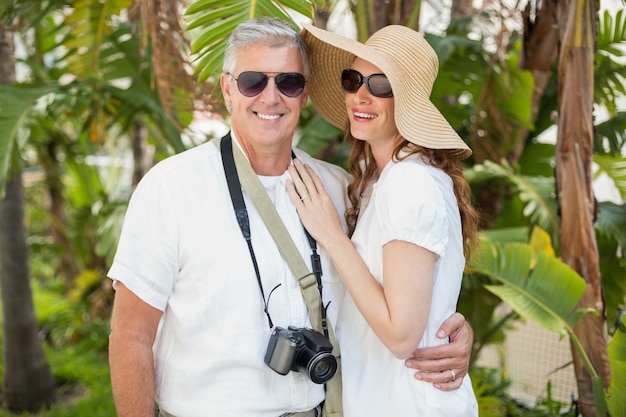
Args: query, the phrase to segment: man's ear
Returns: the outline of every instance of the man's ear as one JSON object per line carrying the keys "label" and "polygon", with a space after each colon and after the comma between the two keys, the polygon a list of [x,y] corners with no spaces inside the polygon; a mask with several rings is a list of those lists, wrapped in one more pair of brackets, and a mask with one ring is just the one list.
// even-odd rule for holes
{"label": "man's ear", "polygon": [[224,98],[225,104],[228,108],[232,108],[232,98],[231,100],[232,95],[230,79],[230,75],[227,75],[229,74],[223,72],[221,75],[220,80],[220,85]]}
{"label": "man's ear", "polygon": [[300,97],[301,101],[300,108],[301,106],[301,109],[305,107],[307,103],[308,95],[308,81],[307,84],[305,86],[304,90],[301,95]]}

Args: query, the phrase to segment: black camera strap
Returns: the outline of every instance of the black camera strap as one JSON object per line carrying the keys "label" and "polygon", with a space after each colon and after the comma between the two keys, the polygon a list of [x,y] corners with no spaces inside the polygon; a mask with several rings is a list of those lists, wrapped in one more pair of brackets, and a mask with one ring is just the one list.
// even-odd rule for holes
{"label": "black camera strap", "polygon": [[[259,270],[251,240],[251,234],[248,214],[247,210],[241,189],[241,185],[238,172],[233,153],[232,139],[229,133],[221,139],[220,146],[221,154],[230,195],[237,220],[243,236],[247,243],[257,278],[264,304],[264,310],[268,318],[268,322],[271,329],[273,325],[268,309],[269,298],[271,294],[266,298],[264,292]],[[320,297],[322,299],[322,294],[323,286],[321,278],[323,273],[320,256],[317,251],[317,244],[315,240],[305,228],[304,230],[312,250],[311,259],[312,267]],[[325,336],[328,337],[328,325],[326,315],[326,308],[321,301],[320,305],[321,319],[321,326]],[[298,278],[305,271],[298,271],[296,277]],[[306,270],[305,275],[310,275],[310,271]],[[275,228],[269,228],[271,232]],[[296,156],[292,152],[292,157]],[[272,205],[272,210],[276,209]],[[272,292],[277,288],[275,287]]]}
{"label": "black camera strap", "polygon": [[265,307],[265,311],[271,328],[273,327],[268,311],[256,260],[251,242],[250,227],[247,211],[241,190],[242,186],[256,207],[294,276],[297,280],[306,303],[312,325],[317,331],[322,330],[324,334],[331,342],[338,365],[337,371],[334,377],[325,384],[326,394],[323,410],[324,417],[342,417],[341,355],[332,326],[328,322],[326,318],[326,311],[328,307],[323,305],[322,292],[322,270],[320,257],[317,251],[317,243],[304,228],[312,250],[311,260],[313,269],[312,274],[307,268],[300,253],[256,174],[237,146],[233,148],[230,132],[222,138],[218,146],[221,152],[222,160],[234,210],[244,238],[248,243],[248,247],[252,258]]}
{"label": "black camera strap", "polygon": [[250,227],[248,215],[239,180],[236,166],[234,162],[232,148],[232,141],[229,132],[222,140],[220,144],[222,158],[227,182],[231,199],[237,220],[243,236],[246,241],[254,268],[264,305],[264,311],[268,319],[270,330],[274,327],[268,310],[269,298],[271,294],[280,284],[273,289],[267,299],[265,296],[258,265],[252,244]]}

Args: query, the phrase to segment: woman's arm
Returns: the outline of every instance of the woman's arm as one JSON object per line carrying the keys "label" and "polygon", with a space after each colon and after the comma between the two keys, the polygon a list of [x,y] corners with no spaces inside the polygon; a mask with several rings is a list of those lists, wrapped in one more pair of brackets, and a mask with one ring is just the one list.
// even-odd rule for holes
{"label": "woman's arm", "polygon": [[411,243],[395,240],[383,245],[383,272],[385,287],[381,286],[372,275],[349,238],[344,233],[336,211],[320,180],[310,167],[305,166],[298,160],[294,160],[294,167],[289,167],[293,182],[288,184],[288,191],[293,202],[304,225],[314,238],[325,248],[357,306],[370,326],[380,339],[395,356],[404,359],[410,357],[421,339],[426,325],[430,304],[434,275],[435,253]]}

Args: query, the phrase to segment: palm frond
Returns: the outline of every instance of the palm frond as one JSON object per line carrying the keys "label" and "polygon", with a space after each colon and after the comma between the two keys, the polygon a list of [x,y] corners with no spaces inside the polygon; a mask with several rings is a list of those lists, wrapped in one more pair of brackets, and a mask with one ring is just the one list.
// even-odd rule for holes
{"label": "palm frond", "polygon": [[622,149],[626,143],[626,111],[618,111],[615,116],[595,126],[596,133],[594,136],[594,150],[596,155],[600,153],[620,154]]}
{"label": "palm frond", "polygon": [[623,97],[626,93],[626,68],[623,63],[623,59],[626,54],[624,51],[623,46],[626,41],[626,9],[620,9],[614,16],[607,9],[603,14],[598,25],[597,35],[596,39],[598,47],[595,57],[594,80],[594,102],[606,106],[610,115],[614,115],[619,107],[617,102],[619,97]]}
{"label": "palm frond", "polygon": [[263,16],[275,17],[289,21],[295,28],[300,27],[292,18],[289,10],[299,13],[306,17],[311,18],[315,2],[311,0],[298,1],[294,0],[273,1],[268,0],[224,2],[215,0],[199,0],[191,5],[184,15],[189,19],[187,31],[197,31],[191,44],[192,51],[196,56],[196,63],[195,72],[200,82],[204,81],[220,73],[227,39],[230,34],[239,23],[254,17]]}
{"label": "palm frond", "polygon": [[[121,118],[125,118],[127,122],[131,122],[138,113],[149,116],[145,120],[147,127],[154,125],[155,134],[150,137],[161,148],[170,148],[176,153],[184,151],[187,147],[183,141],[181,134],[177,127],[172,121],[159,101],[155,96],[153,91],[133,85],[130,89],[120,89],[113,87],[105,87],[103,92],[107,95],[112,102],[117,103],[115,110],[116,122],[122,122]],[[124,126],[128,129],[130,125]]]}
{"label": "palm frond", "polygon": [[21,0],[19,1],[6,1],[0,2],[0,21],[4,21],[5,26],[11,26],[16,20],[20,21],[24,28],[30,28],[46,18],[45,17],[57,10],[67,7],[71,0],[50,0],[43,2],[39,0]]}
{"label": "palm frond", "polygon": [[42,85],[30,88],[22,87],[18,85],[12,87],[0,86],[0,184],[2,184],[0,191],[0,195],[3,195],[4,185],[6,177],[10,167],[11,158],[16,149],[21,149],[25,143],[21,143],[27,136],[19,136],[17,133],[27,125],[28,116],[35,107],[39,99],[58,90],[58,86],[53,84],[51,85]]}
{"label": "palm frond", "polygon": [[598,27],[596,40],[597,42],[599,52],[617,57],[622,57],[626,54],[623,49],[619,47],[619,44],[626,41],[626,13],[625,9],[621,9],[613,16],[609,10],[605,10],[600,20]]}
{"label": "palm frond", "polygon": [[550,177],[542,177],[520,176],[514,175],[509,178],[517,187],[519,193],[518,196],[526,205],[524,208],[523,215],[531,220],[533,224],[538,225],[549,232],[552,235],[558,234],[558,228],[559,222],[556,212],[556,202],[554,194],[554,179]]}
{"label": "palm frond", "polygon": [[598,206],[597,219],[595,223],[596,239],[599,253],[600,269],[605,300],[606,321],[609,333],[613,333],[619,324],[618,320],[623,311],[626,298],[626,255],[625,249],[626,245],[626,206],[608,202],[600,202]]}
{"label": "palm frond", "polygon": [[471,185],[497,180],[504,180],[515,187],[517,194],[524,206],[521,215],[529,220],[532,225],[536,225],[549,232],[555,244],[559,242],[558,235],[559,222],[556,213],[556,202],[554,194],[554,178],[550,177],[517,175],[504,159],[500,165],[490,161],[486,161],[465,171],[465,177]]}
{"label": "palm frond", "polygon": [[623,205],[618,205],[611,202],[601,202],[599,205],[598,215],[595,225],[596,231],[600,234],[610,239],[610,241],[615,242],[623,248],[626,248],[626,207]]}
{"label": "palm frond", "polygon": [[606,155],[594,155],[593,159],[599,168],[594,175],[594,179],[598,177],[600,174],[605,173],[613,182],[620,194],[622,200],[626,200],[626,157],[613,157]]}
{"label": "palm frond", "polygon": [[64,24],[71,28],[71,35],[65,41],[64,45],[71,53],[69,60],[71,72],[78,77],[85,78],[95,76],[99,73],[100,54],[106,43],[107,37],[111,28],[111,19],[122,10],[131,6],[133,0],[75,0],[72,5],[74,11],[67,16]]}

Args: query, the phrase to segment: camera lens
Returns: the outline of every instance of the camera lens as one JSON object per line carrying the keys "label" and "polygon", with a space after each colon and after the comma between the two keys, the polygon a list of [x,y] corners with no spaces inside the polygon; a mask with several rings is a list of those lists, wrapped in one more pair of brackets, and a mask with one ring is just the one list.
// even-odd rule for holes
{"label": "camera lens", "polygon": [[337,369],[337,362],[335,357],[329,353],[320,353],[311,359],[308,364],[306,373],[314,383],[321,384],[326,382],[333,377]]}

